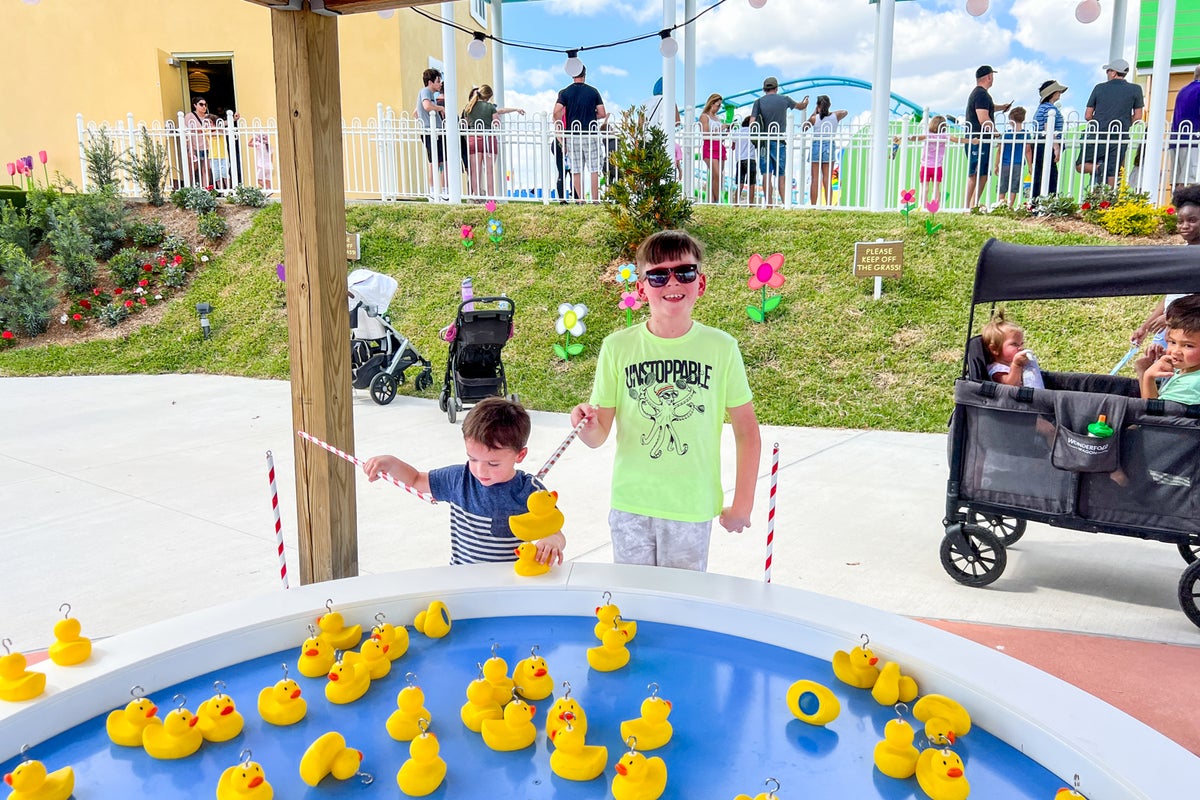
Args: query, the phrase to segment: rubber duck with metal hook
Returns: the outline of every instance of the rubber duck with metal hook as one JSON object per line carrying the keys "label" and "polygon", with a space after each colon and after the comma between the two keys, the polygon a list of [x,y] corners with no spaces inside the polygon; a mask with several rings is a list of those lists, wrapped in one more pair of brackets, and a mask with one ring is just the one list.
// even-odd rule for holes
{"label": "rubber duck with metal hook", "polygon": [[148,698],[143,696],[143,690],[140,685],[136,685],[129,690],[133,699],[123,708],[114,710],[106,717],[106,731],[112,743],[127,747],[141,747],[143,743],[143,733],[146,728],[153,725],[162,726],[162,721],[157,715],[157,706]]}
{"label": "rubber duck with metal hook", "polygon": [[781,787],[780,782],[775,778],[769,777],[764,782],[764,786],[768,787],[768,791],[757,794],[752,799],[749,795],[741,794],[737,795],[733,800],[779,800],[777,793]]}
{"label": "rubber duck with metal hook", "polygon": [[90,639],[81,636],[81,625],[79,620],[70,616],[71,607],[69,603],[63,603],[58,610],[64,614],[64,618],[55,623],[53,630],[55,641],[49,648],[48,653],[50,659],[59,666],[70,666],[77,665],[85,661],[92,655],[92,644]]}

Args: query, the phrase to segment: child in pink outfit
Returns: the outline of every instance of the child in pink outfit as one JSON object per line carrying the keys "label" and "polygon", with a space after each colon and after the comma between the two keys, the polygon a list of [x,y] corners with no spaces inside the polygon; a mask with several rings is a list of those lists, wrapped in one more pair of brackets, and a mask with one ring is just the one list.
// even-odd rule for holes
{"label": "child in pink outfit", "polygon": [[[922,190],[922,206],[936,200],[940,200],[940,188],[944,178],[944,162],[948,147],[951,142],[959,143],[965,141],[962,137],[953,136],[945,130],[946,118],[940,114],[931,118],[927,133],[911,135],[906,138],[911,141],[924,141],[921,156],[919,179]],[[898,144],[901,137],[894,137],[893,142]]]}

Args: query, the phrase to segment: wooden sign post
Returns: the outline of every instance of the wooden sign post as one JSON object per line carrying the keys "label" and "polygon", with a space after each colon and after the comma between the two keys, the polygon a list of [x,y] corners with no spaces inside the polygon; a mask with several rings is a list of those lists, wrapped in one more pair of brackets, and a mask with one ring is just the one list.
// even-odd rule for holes
{"label": "wooden sign post", "polygon": [[854,277],[874,277],[874,300],[880,299],[882,288],[882,278],[886,277],[899,279],[902,275],[903,253],[903,241],[885,241],[880,239],[873,242],[856,242],[854,255],[853,270]]}

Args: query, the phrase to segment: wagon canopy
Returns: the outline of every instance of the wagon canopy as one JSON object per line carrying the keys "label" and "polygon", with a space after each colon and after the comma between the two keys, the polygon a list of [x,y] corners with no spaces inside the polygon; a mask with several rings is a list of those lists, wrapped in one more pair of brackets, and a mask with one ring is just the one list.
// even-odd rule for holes
{"label": "wagon canopy", "polygon": [[988,240],[981,250],[976,270],[973,303],[1004,301],[1167,294],[1172,293],[1200,293],[1200,246],[1031,246],[1008,243],[993,238]]}

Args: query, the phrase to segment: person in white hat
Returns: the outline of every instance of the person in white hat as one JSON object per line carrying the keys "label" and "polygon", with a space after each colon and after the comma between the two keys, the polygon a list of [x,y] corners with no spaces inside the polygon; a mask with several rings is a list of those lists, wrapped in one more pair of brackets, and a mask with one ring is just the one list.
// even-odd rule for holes
{"label": "person in white hat", "polygon": [[1093,183],[1104,181],[1113,187],[1123,165],[1129,139],[1128,133],[1131,123],[1142,120],[1144,104],[1142,87],[1125,80],[1131,66],[1125,59],[1115,59],[1104,66],[1107,80],[1093,88],[1086,105],[1085,118],[1089,123],[1084,145],[1076,165],[1078,171],[1092,175]]}
{"label": "person in white hat", "polygon": [[1068,87],[1054,80],[1047,80],[1040,85],[1039,90],[1040,103],[1033,117],[1034,140],[1027,148],[1027,160],[1032,166],[1032,182],[1030,199],[1036,198],[1041,194],[1043,166],[1045,160],[1047,132],[1053,114],[1052,156],[1049,166],[1048,194],[1056,194],[1058,184],[1058,165],[1061,155],[1062,147],[1061,138],[1064,125],[1062,113],[1057,104],[1061,97]]}

